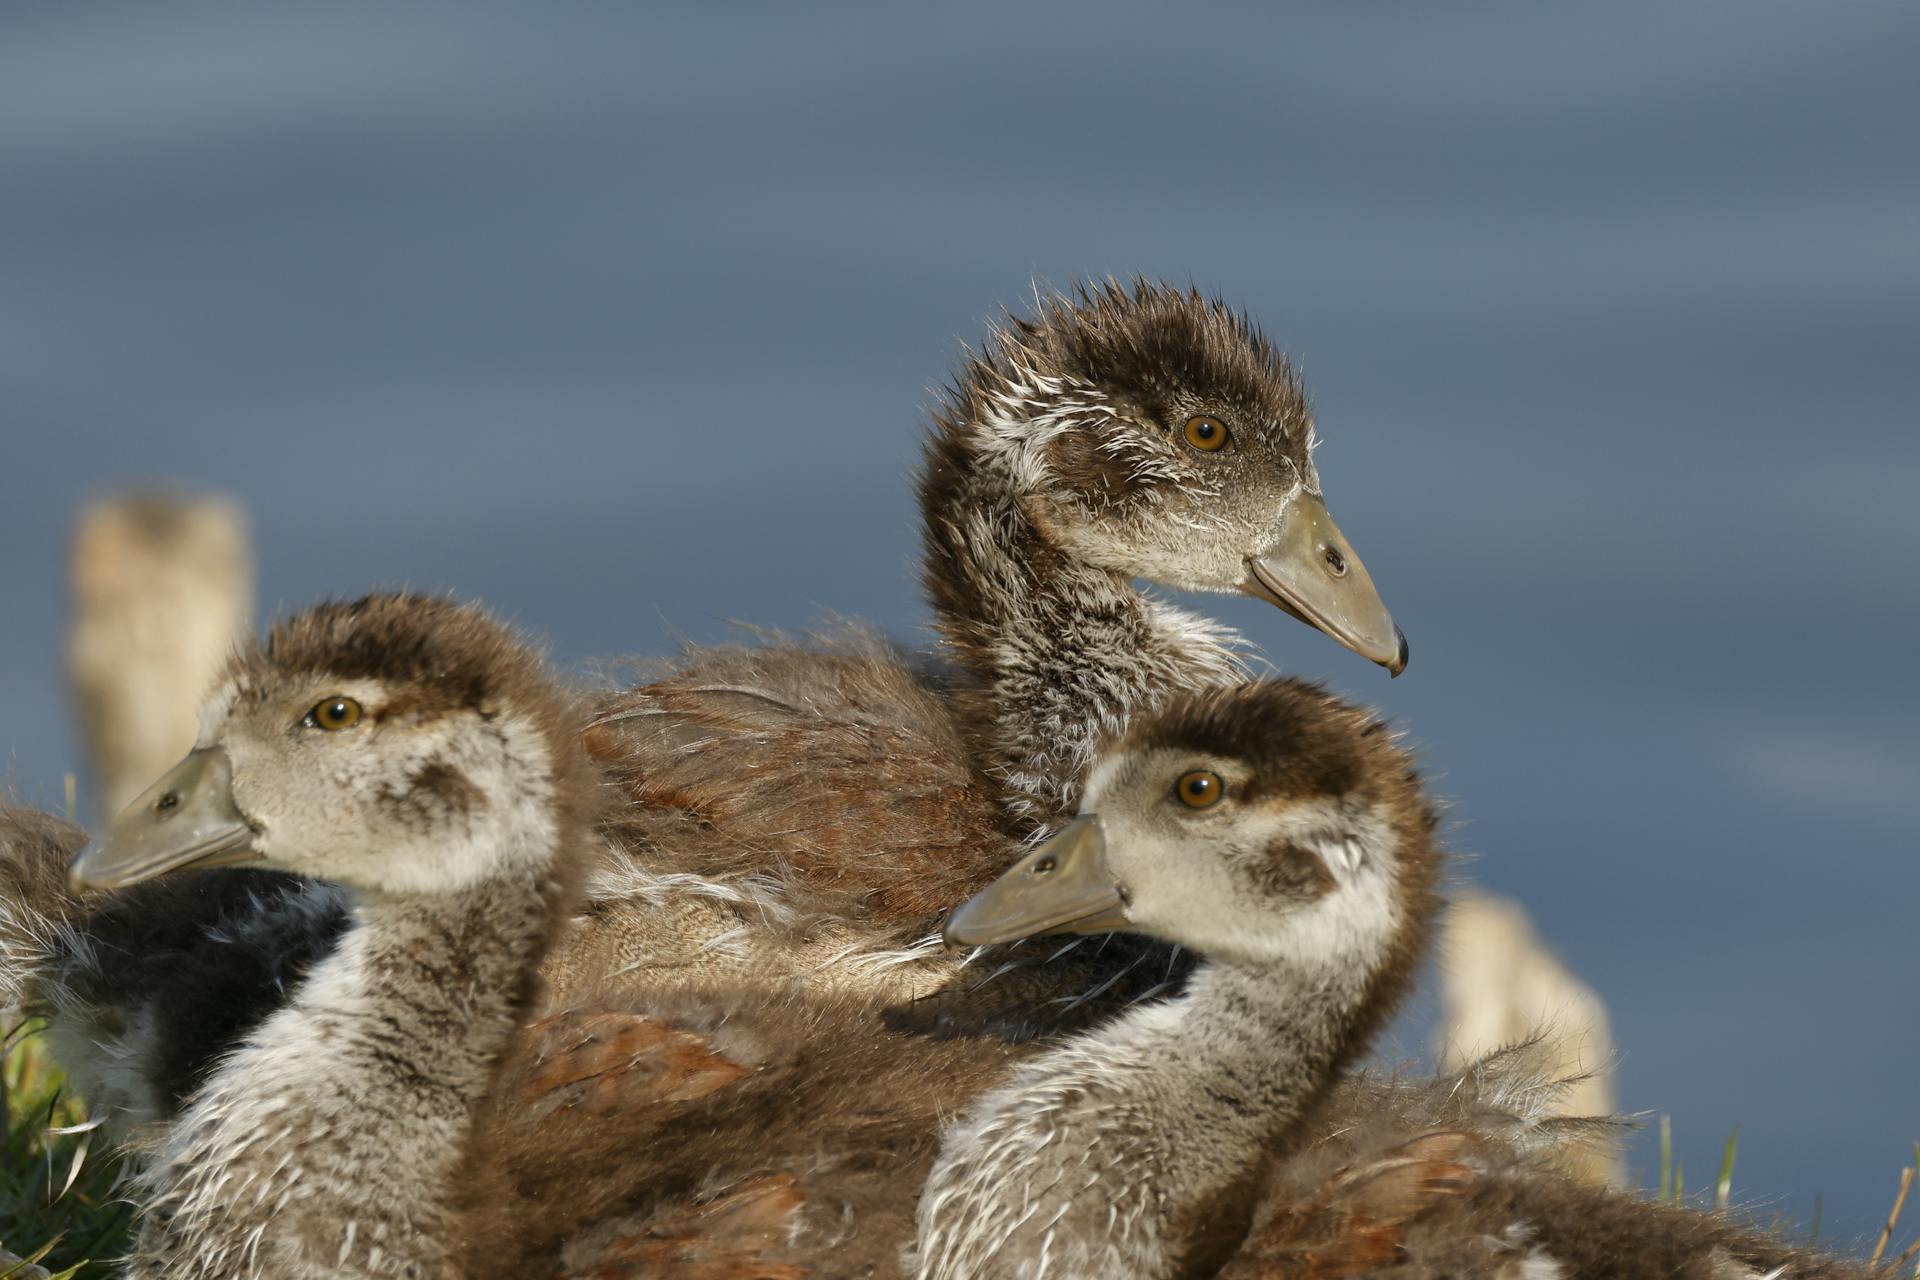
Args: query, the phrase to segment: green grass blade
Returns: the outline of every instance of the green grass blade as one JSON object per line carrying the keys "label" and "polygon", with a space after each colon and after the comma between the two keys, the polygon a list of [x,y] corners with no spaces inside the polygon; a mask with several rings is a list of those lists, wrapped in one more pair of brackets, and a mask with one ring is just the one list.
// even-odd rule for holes
{"label": "green grass blade", "polygon": [[1736,1160],[1738,1128],[1730,1133],[1725,1147],[1722,1164],[1716,1187],[1715,1203],[1717,1209],[1723,1211],[1728,1207],[1733,1171]]}
{"label": "green grass blade", "polygon": [[1668,1200],[1672,1198],[1673,1180],[1671,1117],[1663,1113],[1660,1119],[1659,1130],[1659,1199]]}
{"label": "green grass blade", "polygon": [[[109,1274],[106,1266],[81,1260],[120,1257],[127,1249],[131,1207],[120,1192],[121,1161],[87,1121],[84,1106],[66,1090],[62,1074],[46,1056],[43,1041],[32,1027],[0,1037],[0,1083],[5,1086],[0,1131],[0,1242],[56,1275],[91,1280]],[[1,1274],[12,1264],[0,1264]]]}

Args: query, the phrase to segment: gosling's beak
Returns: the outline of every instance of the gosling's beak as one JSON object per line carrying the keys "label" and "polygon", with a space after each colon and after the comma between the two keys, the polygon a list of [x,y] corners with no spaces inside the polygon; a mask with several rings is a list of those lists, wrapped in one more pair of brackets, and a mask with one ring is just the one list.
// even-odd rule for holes
{"label": "gosling's beak", "polygon": [[1103,933],[1127,928],[1129,922],[1125,901],[1107,866],[1103,831],[1097,815],[1084,815],[1074,820],[949,916],[942,936],[949,947],[1008,942],[1052,932]]}
{"label": "gosling's beak", "polygon": [[251,848],[253,832],[234,804],[230,760],[221,748],[196,749],[114,820],[103,837],[84,847],[70,865],[69,876],[73,891],[126,887],[179,869],[235,865],[256,860]]}
{"label": "gosling's beak", "polygon": [[1261,553],[1248,561],[1248,574],[1240,589],[1266,600],[1324,632],[1357,653],[1387,668],[1394,677],[1404,671],[1410,657],[1407,642],[1382,602],[1368,572],[1331,517],[1320,495],[1300,493],[1288,503],[1277,539]]}

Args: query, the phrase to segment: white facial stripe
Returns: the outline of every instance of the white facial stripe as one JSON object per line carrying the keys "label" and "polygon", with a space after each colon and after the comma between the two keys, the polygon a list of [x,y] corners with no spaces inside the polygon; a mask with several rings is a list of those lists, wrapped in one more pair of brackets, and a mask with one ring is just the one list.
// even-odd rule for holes
{"label": "white facial stripe", "polygon": [[204,702],[200,715],[199,730],[195,745],[197,749],[213,745],[226,722],[236,701],[244,687],[240,681],[230,680],[225,682]]}
{"label": "white facial stripe", "polygon": [[984,453],[1003,459],[1023,491],[1037,492],[1044,487],[1048,474],[1047,449],[1054,439],[1069,429],[1093,427],[1103,418],[1120,416],[1117,409],[1106,402],[1092,385],[1041,374],[1024,365],[1018,367],[1014,381],[990,395],[991,410],[980,419],[978,439]]}
{"label": "white facial stripe", "polygon": [[1309,422],[1305,468],[1302,478],[1302,485],[1307,491],[1319,496],[1321,489],[1317,469],[1317,462],[1315,456],[1322,442],[1317,433],[1317,426]]}
{"label": "white facial stripe", "polygon": [[1091,771],[1083,791],[1082,813],[1090,814],[1098,811],[1100,801],[1126,763],[1124,757],[1110,754],[1101,758]]}

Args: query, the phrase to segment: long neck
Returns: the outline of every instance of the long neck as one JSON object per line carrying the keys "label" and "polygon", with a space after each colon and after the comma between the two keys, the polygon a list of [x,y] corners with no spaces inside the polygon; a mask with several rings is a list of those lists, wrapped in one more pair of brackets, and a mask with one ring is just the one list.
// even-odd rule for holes
{"label": "long neck", "polygon": [[1370,998],[1368,975],[1330,967],[1311,973],[1248,972],[1203,964],[1177,999],[1136,1008],[1095,1034],[1084,1035],[1034,1060],[982,1102],[947,1135],[919,1207],[918,1280],[998,1279],[1033,1274],[1042,1258],[1050,1280],[1123,1274],[1150,1277],[1177,1275],[1200,1233],[1219,1231],[1249,1210],[1252,1179],[1275,1141],[1325,1094],[1341,1066],[1365,1045],[1356,1014]]}
{"label": "long neck", "polygon": [[972,682],[968,712],[985,744],[986,770],[1000,787],[1003,805],[1023,836],[1072,812],[1098,740],[1179,691],[1236,680],[1245,674],[1232,631],[1144,596],[1126,575],[1075,560],[1053,546],[1025,509],[1013,459],[946,439],[938,442],[920,485],[925,524],[925,578],[939,629]]}
{"label": "long neck", "polygon": [[293,998],[228,1058],[183,1115],[148,1180],[149,1205],[131,1275],[140,1276],[436,1275],[444,1265],[449,1183],[463,1151],[473,1109],[487,1091],[550,940],[553,890],[548,868],[532,857],[515,870],[450,893],[362,895],[351,926],[336,950],[313,970]]}

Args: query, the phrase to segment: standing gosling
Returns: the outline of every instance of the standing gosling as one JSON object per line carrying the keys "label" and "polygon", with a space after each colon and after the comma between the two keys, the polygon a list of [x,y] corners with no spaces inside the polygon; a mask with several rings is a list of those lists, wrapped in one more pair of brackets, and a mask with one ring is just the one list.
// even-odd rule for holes
{"label": "standing gosling", "polygon": [[1192,949],[1202,958],[1181,996],[1137,1008],[1034,1059],[974,1106],[945,1137],[919,1206],[913,1272],[923,1280],[1171,1276],[1211,1270],[1245,1234],[1260,1166],[1368,1045],[1410,985],[1437,908],[1436,820],[1407,758],[1378,721],[1304,683],[1265,683],[1193,699],[1136,728],[1090,774],[1082,816],[952,915],[945,933],[952,944],[984,944],[1050,932],[1133,931]]}
{"label": "standing gosling", "polygon": [[347,931],[280,1007],[249,1033],[192,1098],[141,1180],[142,1223],[129,1274],[135,1277],[437,1277],[451,1270],[449,1185],[465,1150],[473,1110],[489,1091],[499,1058],[536,991],[537,972],[589,853],[596,782],[573,732],[578,719],[533,652],[479,610],[419,596],[375,596],[350,604],[323,604],[274,629],[265,648],[238,655],[206,709],[196,749],[73,861],[74,889],[121,887],[188,867],[267,866],[342,884],[352,899]]}

